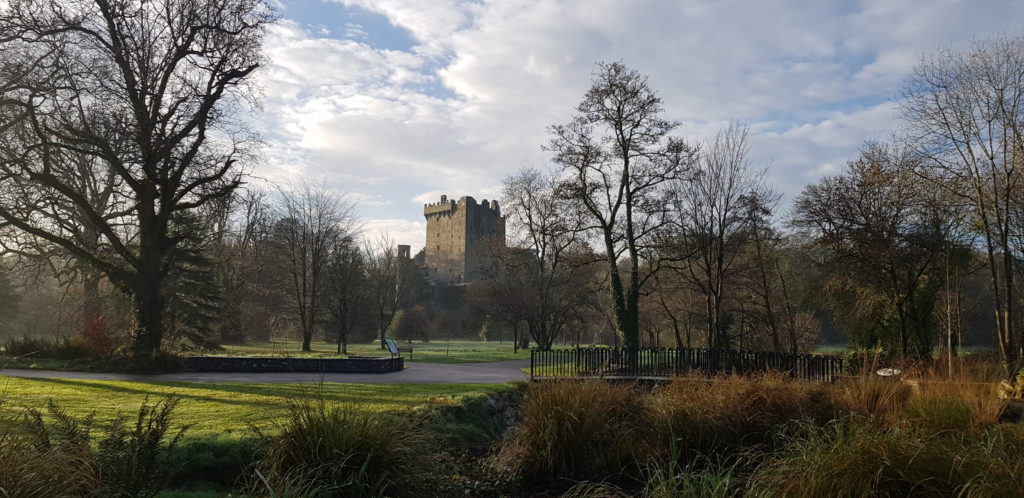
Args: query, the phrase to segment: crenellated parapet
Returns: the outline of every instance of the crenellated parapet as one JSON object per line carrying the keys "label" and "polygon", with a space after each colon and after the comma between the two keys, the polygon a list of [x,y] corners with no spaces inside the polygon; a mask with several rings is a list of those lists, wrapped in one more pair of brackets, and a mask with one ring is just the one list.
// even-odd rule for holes
{"label": "crenellated parapet", "polygon": [[446,195],[442,195],[440,202],[434,203],[429,203],[424,205],[424,215],[429,218],[430,215],[445,214],[452,214],[457,208],[457,204],[455,200],[448,200]]}
{"label": "crenellated parapet", "polygon": [[470,196],[462,196],[457,201],[453,199],[448,199],[447,195],[442,195],[439,202],[424,204],[424,215],[428,217],[438,214],[452,214],[459,210],[472,210],[479,208],[493,212],[493,214],[500,216],[500,208],[497,200],[491,201],[484,199],[478,204],[474,198]]}
{"label": "crenellated parapet", "polygon": [[424,204],[424,213],[427,223],[426,243],[424,248],[426,269],[434,282],[445,284],[454,284],[471,282],[479,279],[490,247],[497,243],[504,245],[505,233],[505,220],[501,214],[498,202],[484,199],[479,203],[471,196],[460,197],[457,201],[442,195],[439,202]]}

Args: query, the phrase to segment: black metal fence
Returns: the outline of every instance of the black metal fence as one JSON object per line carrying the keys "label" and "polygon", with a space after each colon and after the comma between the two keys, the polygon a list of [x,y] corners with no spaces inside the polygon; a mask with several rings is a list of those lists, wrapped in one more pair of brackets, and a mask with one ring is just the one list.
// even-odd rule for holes
{"label": "black metal fence", "polygon": [[747,373],[771,371],[789,372],[793,378],[817,381],[831,381],[842,372],[842,359],[824,355],[780,353],[760,351],[718,350],[691,348],[645,348],[632,352],[622,348],[577,348],[544,351],[536,350],[531,351],[530,373],[533,379],[556,378],[581,378],[654,379],[694,373],[709,375],[724,373]]}

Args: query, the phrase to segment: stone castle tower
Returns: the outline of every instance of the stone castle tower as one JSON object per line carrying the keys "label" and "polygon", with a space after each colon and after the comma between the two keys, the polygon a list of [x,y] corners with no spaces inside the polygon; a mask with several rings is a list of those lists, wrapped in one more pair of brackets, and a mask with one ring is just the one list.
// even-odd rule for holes
{"label": "stone castle tower", "polygon": [[488,262],[487,250],[494,245],[505,247],[505,220],[496,201],[490,202],[485,199],[479,204],[471,197],[463,196],[457,202],[442,195],[440,202],[424,205],[424,215],[427,221],[424,265],[431,281],[441,284],[457,284],[478,281],[483,277],[482,271]]}

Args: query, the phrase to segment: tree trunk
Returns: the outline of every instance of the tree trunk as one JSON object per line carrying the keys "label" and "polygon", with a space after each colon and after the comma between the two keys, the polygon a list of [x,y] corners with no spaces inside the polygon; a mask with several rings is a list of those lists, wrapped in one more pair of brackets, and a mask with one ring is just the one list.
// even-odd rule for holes
{"label": "tree trunk", "polygon": [[713,300],[713,296],[709,290],[705,295],[706,302],[707,322],[707,341],[708,349],[717,349],[717,332],[716,334],[717,324],[715,318],[715,314]]}
{"label": "tree trunk", "polygon": [[136,360],[144,360],[154,357],[159,350],[163,332],[163,299],[161,295],[161,280],[158,274],[154,274],[151,278],[146,278],[144,273],[140,272],[140,277],[137,281],[132,291],[134,306],[135,329],[132,336],[132,352]]}
{"label": "tree trunk", "polygon": [[778,256],[774,257],[774,264],[779,280],[782,293],[786,316],[789,340],[790,354],[798,354],[798,346],[797,342],[795,316],[790,299],[785,276],[782,271]]}
{"label": "tree trunk", "polygon": [[84,272],[82,288],[83,294],[83,322],[87,323],[103,315],[102,304],[99,297],[99,286],[101,279],[101,274],[90,268]]}
{"label": "tree trunk", "polygon": [[768,279],[768,271],[763,254],[762,242],[760,238],[758,229],[755,225],[754,232],[754,239],[757,258],[760,271],[763,291],[763,297],[769,326],[771,333],[772,344],[774,352],[781,352],[781,347],[780,336],[771,300],[771,291]]}
{"label": "tree trunk", "polygon": [[312,352],[311,345],[312,331],[308,328],[304,328],[303,332],[302,347],[302,352]]}
{"label": "tree trunk", "polygon": [[627,316],[627,305],[621,278],[614,262],[609,260],[611,268],[610,280],[614,318],[614,323],[617,334],[622,336],[623,346],[628,349],[638,347],[638,339],[637,335],[631,333]]}

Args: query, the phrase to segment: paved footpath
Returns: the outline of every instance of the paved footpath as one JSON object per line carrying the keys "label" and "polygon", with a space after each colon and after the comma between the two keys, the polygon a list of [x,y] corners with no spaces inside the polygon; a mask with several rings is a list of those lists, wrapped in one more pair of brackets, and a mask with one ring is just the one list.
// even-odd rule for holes
{"label": "paved footpath", "polygon": [[407,368],[399,372],[371,374],[352,373],[249,373],[205,372],[184,372],[164,374],[140,375],[116,373],[82,372],[15,369],[0,369],[0,376],[28,378],[52,378],[149,382],[227,382],[260,383],[330,382],[345,383],[382,384],[419,383],[458,384],[485,383],[501,383],[528,380],[529,376],[520,370],[529,365],[529,359],[494,362],[451,364],[429,363],[407,363]]}

